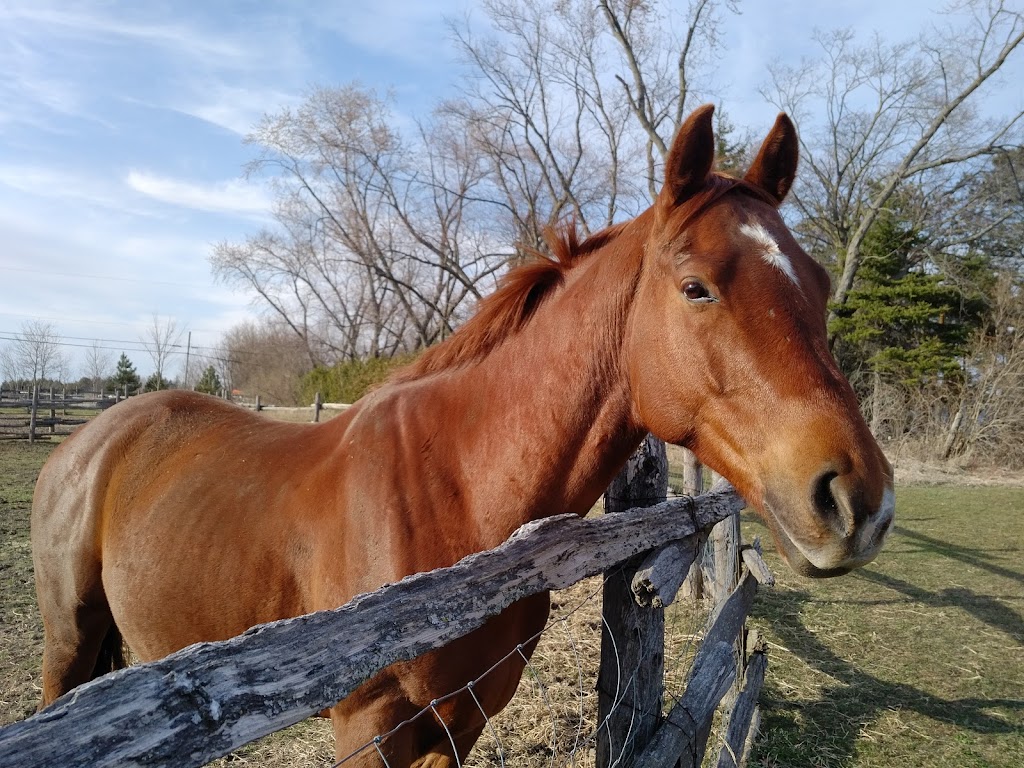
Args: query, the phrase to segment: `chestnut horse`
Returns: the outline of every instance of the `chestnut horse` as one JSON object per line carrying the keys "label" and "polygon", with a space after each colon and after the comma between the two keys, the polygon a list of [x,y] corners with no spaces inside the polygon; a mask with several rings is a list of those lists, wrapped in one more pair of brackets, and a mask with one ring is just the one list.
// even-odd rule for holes
{"label": "chestnut horse", "polygon": [[[355,595],[498,545],[526,521],[558,513],[586,513],[647,432],[694,450],[702,461],[728,478],[766,521],[784,558],[800,574],[828,577],[863,565],[876,557],[894,517],[892,470],[866,426],[852,391],[830,354],[826,338],[827,273],[796,244],[777,211],[797,172],[797,138],[791,120],[781,114],[743,179],[715,173],[711,106],[690,115],[672,143],[658,200],[640,216],[578,242],[572,230],[550,239],[554,257],[516,267],[462,328],[335,419],[321,424],[281,424],[207,396],[172,390],[130,399],[98,417],[59,446],[41,472],[33,504],[32,542],[39,603],[45,626],[42,705],[117,665],[123,640],[140,660],[153,660],[196,642],[229,638],[256,624],[341,605]],[[546,624],[548,596],[527,598],[449,646],[383,670],[331,710],[339,757],[348,754],[481,673]],[[399,729],[380,745],[391,766],[448,765],[465,757],[485,725],[475,702],[465,693],[437,706],[453,737],[427,716]],[[473,689],[488,715],[501,711],[516,689],[525,661],[515,654]]]}

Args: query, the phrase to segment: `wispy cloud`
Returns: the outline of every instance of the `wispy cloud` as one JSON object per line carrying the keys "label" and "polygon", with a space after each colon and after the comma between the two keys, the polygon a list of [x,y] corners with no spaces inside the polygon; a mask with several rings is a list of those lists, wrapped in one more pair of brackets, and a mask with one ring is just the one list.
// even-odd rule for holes
{"label": "wispy cloud", "polygon": [[81,6],[71,9],[64,5],[49,4],[41,0],[32,0],[28,2],[11,2],[0,6],[0,24],[24,28],[38,27],[55,37],[73,38],[96,41],[115,39],[168,49],[179,55],[183,55],[208,62],[237,63],[250,60],[251,52],[237,42],[218,35],[208,35],[198,28],[174,22],[153,22],[133,20],[128,16],[137,14],[136,8],[145,6],[126,6],[115,13],[94,5],[85,10]]}
{"label": "wispy cloud", "polygon": [[[152,217],[157,215],[153,210],[133,205],[122,185],[103,176],[53,167],[22,164],[0,164],[0,191],[4,188],[37,199],[44,206],[48,205],[55,211],[61,210],[65,205],[72,204],[78,209],[102,209],[116,213],[120,216]],[[8,198],[8,213],[12,205],[22,212],[29,210],[25,200],[15,201]],[[0,201],[9,196],[0,194]]]}
{"label": "wispy cloud", "polygon": [[155,200],[168,204],[200,211],[244,215],[264,215],[270,210],[271,199],[265,189],[253,183],[240,179],[236,179],[207,183],[200,183],[167,177],[133,169],[127,175],[125,182],[132,189]]}
{"label": "wispy cloud", "polygon": [[[445,17],[460,15],[465,7],[465,0],[436,0],[432,2],[417,0],[380,0],[374,3],[338,3],[316,9],[317,22],[354,46],[393,60],[403,60],[417,64],[442,65],[445,57],[450,51],[445,43],[447,35]],[[385,24],[381,23],[382,18],[389,21]]]}
{"label": "wispy cloud", "polygon": [[[133,101],[189,113],[239,134],[246,132],[261,112],[258,96],[274,95],[308,77],[308,61],[295,20],[278,20],[279,10],[246,14],[210,8],[171,14],[166,9],[148,4],[112,2],[67,4],[43,0],[8,0],[0,3],[0,113],[0,125],[21,124],[58,132],[61,116],[110,115],[117,100]],[[267,83],[281,84],[276,92]],[[194,108],[181,108],[181,104],[195,104]]]}
{"label": "wispy cloud", "polygon": [[207,84],[205,88],[195,88],[195,96],[183,100],[173,110],[199,119],[241,136],[249,135],[262,116],[283,106],[296,103],[302,94],[272,88],[240,87]]}

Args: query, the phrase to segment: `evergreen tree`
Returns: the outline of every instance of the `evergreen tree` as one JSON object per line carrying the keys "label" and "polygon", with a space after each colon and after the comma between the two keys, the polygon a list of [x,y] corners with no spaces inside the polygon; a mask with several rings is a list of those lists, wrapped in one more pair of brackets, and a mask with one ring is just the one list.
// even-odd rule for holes
{"label": "evergreen tree", "polygon": [[141,381],[132,362],[127,357],[125,353],[122,353],[117,363],[115,373],[110,382],[118,390],[124,391],[127,386],[127,392],[132,393],[138,391],[141,385]]}
{"label": "evergreen tree", "polygon": [[205,370],[195,387],[195,391],[212,395],[216,395],[220,393],[223,387],[222,383],[214,367],[210,365]]}
{"label": "evergreen tree", "polygon": [[744,135],[736,136],[737,129],[723,110],[719,110],[716,115],[715,144],[715,169],[741,178],[752,161],[754,148],[750,135]]}
{"label": "evergreen tree", "polygon": [[[961,375],[961,359],[971,331],[978,326],[984,307],[984,299],[978,294],[967,294],[919,255],[926,239],[896,207],[885,211],[868,233],[863,246],[864,258],[857,285],[849,292],[846,304],[834,307],[835,317],[829,331],[837,338],[836,353],[841,365],[851,379],[859,371],[865,370],[890,380],[912,383],[939,376],[948,379]],[[961,260],[961,269],[981,273],[984,262],[979,259]]]}

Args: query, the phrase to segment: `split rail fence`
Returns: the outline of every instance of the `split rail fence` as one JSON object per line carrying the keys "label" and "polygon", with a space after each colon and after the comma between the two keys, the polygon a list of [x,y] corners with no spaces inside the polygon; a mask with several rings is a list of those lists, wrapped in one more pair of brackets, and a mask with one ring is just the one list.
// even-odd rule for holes
{"label": "split rail fence", "polygon": [[[331,707],[383,667],[412,658],[470,632],[515,601],[544,590],[563,589],[587,577],[605,573],[605,646],[619,649],[613,662],[620,675],[639,622],[656,622],[663,606],[671,603],[709,535],[735,539],[736,517],[745,504],[725,482],[699,496],[664,500],[667,477],[664,446],[649,438],[605,496],[608,514],[585,518],[562,514],[525,525],[499,548],[469,556],[451,567],[414,575],[357,598],[339,608],[261,625],[227,641],[193,645],[162,660],[130,667],[82,685],[33,717],[0,729],[0,767],[145,765],[198,766]],[[741,766],[766,665],[765,648],[744,635],[743,625],[759,582],[772,581],[755,548],[744,548],[718,558],[735,564],[733,586],[726,588],[720,563],[714,581],[724,593],[690,670],[686,690],[665,715],[660,712],[661,684],[606,686],[617,693],[599,704],[597,766],[701,766],[716,709],[725,700],[726,731],[717,766]],[[639,660],[638,668],[662,663],[655,657]]]}
{"label": "split rail fence", "polygon": [[37,385],[28,392],[0,392],[0,439],[28,440],[31,444],[40,439],[48,439],[52,436],[66,436],[76,427],[87,422],[98,413],[115,404],[120,399],[118,395],[68,394],[65,389],[58,393],[52,387],[45,391]]}

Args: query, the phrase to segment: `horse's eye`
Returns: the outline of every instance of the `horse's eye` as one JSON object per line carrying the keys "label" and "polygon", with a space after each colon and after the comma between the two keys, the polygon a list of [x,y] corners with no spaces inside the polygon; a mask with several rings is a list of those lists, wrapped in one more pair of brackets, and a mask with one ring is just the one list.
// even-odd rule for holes
{"label": "horse's eye", "polygon": [[694,279],[687,279],[682,286],[682,292],[686,299],[692,302],[704,302],[715,301],[705,285],[699,281]]}

